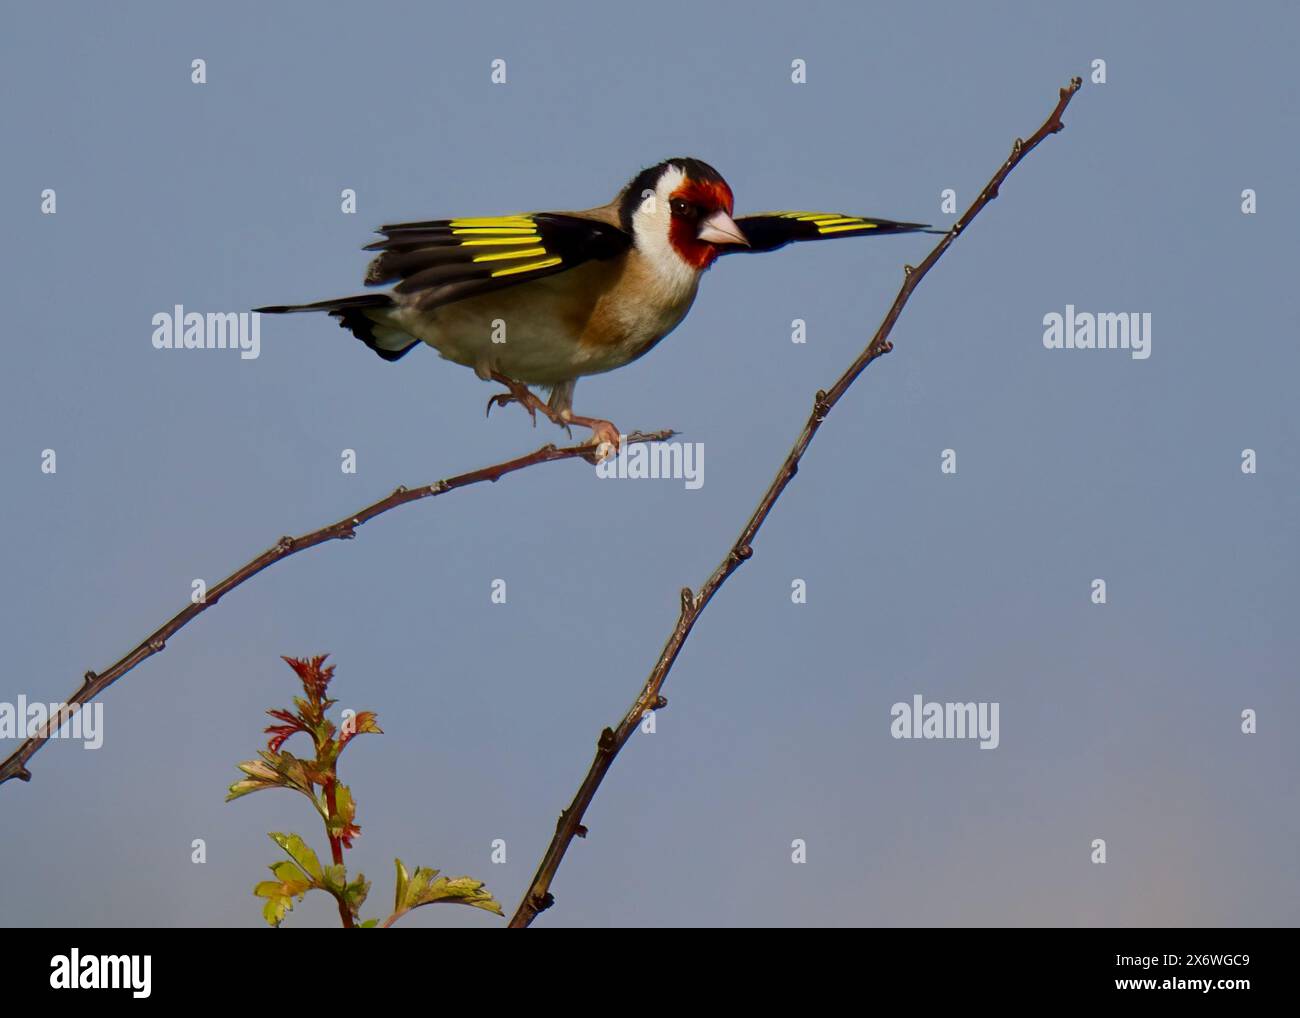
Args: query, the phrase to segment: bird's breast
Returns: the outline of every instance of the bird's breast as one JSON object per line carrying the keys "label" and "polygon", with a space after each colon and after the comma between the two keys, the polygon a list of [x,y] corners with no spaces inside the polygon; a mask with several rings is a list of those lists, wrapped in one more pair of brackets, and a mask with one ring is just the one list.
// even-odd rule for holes
{"label": "bird's breast", "polygon": [[651,261],[634,252],[622,260],[618,276],[597,300],[580,339],[580,344],[598,356],[617,358],[623,364],[644,354],[676,327],[690,309],[698,288],[699,274],[694,272],[663,272]]}

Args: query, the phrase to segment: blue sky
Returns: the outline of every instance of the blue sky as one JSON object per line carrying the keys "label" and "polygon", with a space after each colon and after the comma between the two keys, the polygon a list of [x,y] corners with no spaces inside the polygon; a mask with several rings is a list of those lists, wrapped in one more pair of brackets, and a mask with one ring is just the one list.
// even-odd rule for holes
{"label": "blue sky", "polygon": [[[261,356],[153,349],[151,316],[174,306],[217,312],[359,292],[370,229],[383,222],[600,204],[646,164],[692,154],[719,168],[743,211],[815,208],[945,224],[943,189],[967,205],[1019,136],[1038,127],[1065,81],[1105,59],[1107,83],[1084,85],[1061,133],[1031,155],[917,291],[896,329],[895,352],[868,370],[824,427],[745,565],[705,613],[664,690],[670,705],[619,757],[553,887],[558,903],[538,925],[1295,925],[1297,914],[1297,593],[1296,255],[1295,8],[1265,3],[1187,13],[1177,4],[682,4],[505,4],[8,6],[0,46],[6,368],[0,376],[7,668],[0,699],[59,700],[185,604],[195,577],[213,582],[277,539],[330,522],[388,492],[509,458],[563,436],[514,409],[482,417],[491,388],[424,348],[390,365],[320,316],[263,320]],[[376,710],[387,735],[355,744],[343,762],[364,831],[350,857],[389,899],[392,858],[478,876],[512,909],[589,762],[597,734],[631,703],[676,617],[679,588],[699,585],[726,550],[796,435],[813,399],[860,351],[927,237],[816,243],[716,265],[686,323],[641,362],[579,384],[576,407],[629,428],[674,428],[706,449],[706,481],[602,480],[583,462],[560,463],[406,508],[263,574],[211,610],[105,695],[103,747],[50,744],[32,761],[33,782],[0,787],[0,921],[7,925],[260,926],[252,886],[278,856],[265,832],[294,829],[325,848],[307,804],[279,792],[223,803],[235,766],[262,744],[263,709],[288,702],[294,679],[277,655],[331,652],[342,705]],[[1000,745],[891,738],[891,705],[914,697],[1000,704]],[[1151,313],[1152,354],[1044,349],[1044,315],[1083,310]],[[404,925],[492,926],[501,921],[467,909],[425,910]],[[333,925],[332,904],[308,898],[287,925]],[[340,213],[341,189],[357,191],[357,214]],[[190,83],[192,59],[207,61],[207,84]],[[491,84],[492,60],[507,60],[508,83]],[[940,473],[941,450],[956,450],[957,474]],[[342,449],[357,450],[357,473],[340,472]],[[1090,601],[1094,577],[1107,580],[1107,604]]]}

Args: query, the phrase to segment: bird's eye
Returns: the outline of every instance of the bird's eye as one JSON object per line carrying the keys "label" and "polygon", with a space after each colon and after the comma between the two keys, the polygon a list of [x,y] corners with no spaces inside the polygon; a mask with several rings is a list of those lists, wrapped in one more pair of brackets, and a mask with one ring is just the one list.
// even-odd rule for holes
{"label": "bird's eye", "polygon": [[672,198],[670,204],[671,211],[674,216],[687,219],[694,219],[698,217],[699,212],[698,208],[682,198]]}

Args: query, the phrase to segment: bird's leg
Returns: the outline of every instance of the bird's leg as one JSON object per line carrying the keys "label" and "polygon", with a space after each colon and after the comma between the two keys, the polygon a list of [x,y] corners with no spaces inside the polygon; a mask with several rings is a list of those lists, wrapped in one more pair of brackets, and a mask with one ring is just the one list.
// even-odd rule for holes
{"label": "bird's leg", "polygon": [[592,429],[592,444],[598,448],[608,443],[610,455],[619,449],[620,442],[618,428],[607,420],[575,415],[568,409],[558,410],[542,400],[522,383],[493,371],[490,378],[507,387],[508,392],[496,394],[489,400],[487,408],[489,412],[493,406],[504,406],[517,402],[525,408],[536,423],[536,414],[540,412],[555,424],[566,429],[572,424]]}

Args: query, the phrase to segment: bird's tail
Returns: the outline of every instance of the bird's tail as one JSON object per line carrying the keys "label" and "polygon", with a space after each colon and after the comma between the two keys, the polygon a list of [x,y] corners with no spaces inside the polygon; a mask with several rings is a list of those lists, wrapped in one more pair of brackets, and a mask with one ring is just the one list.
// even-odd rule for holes
{"label": "bird's tail", "polygon": [[877,235],[889,233],[906,233],[917,232],[929,234],[945,234],[951,231],[947,229],[933,227],[929,224],[902,222],[879,219],[868,220],[875,226],[873,233]]}
{"label": "bird's tail", "polygon": [[386,294],[366,294],[304,304],[264,306],[253,310],[262,313],[271,314],[322,311],[339,320],[341,327],[347,329],[385,360],[394,361],[403,356],[420,341],[394,326],[383,312],[394,307],[392,299]]}

